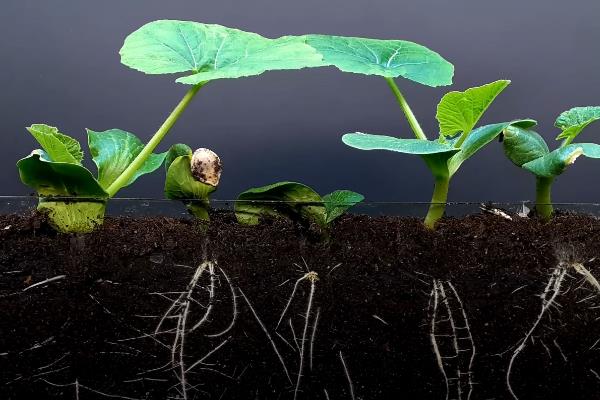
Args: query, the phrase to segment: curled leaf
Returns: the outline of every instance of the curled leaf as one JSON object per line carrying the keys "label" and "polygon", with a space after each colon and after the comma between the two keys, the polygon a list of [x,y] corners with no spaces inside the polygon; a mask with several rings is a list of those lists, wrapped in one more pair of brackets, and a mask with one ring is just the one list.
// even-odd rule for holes
{"label": "curled leaf", "polygon": [[58,131],[58,128],[49,126],[44,124],[34,124],[27,128],[27,129],[38,142],[51,159],[56,162],[62,162],[74,164],[80,164],[83,159],[83,153],[80,145],[78,141]]}
{"label": "curled leaf", "polygon": [[576,107],[564,112],[560,114],[555,123],[556,127],[563,130],[557,137],[556,140],[565,139],[569,143],[579,135],[583,129],[593,122],[600,119],[600,106],[589,106],[587,107]]}
{"label": "curled leaf", "polygon": [[522,167],[533,173],[538,177],[551,178],[562,174],[566,168],[574,163],[579,156],[583,155],[590,158],[600,158],[600,145],[591,143],[580,143],[576,144],[571,144],[557,149],[539,158],[524,164]]}
{"label": "curled leaf", "polygon": [[549,150],[548,146],[544,140],[539,134],[532,130],[510,125],[503,130],[502,142],[505,155],[516,165],[520,167],[524,164],[548,154]]}

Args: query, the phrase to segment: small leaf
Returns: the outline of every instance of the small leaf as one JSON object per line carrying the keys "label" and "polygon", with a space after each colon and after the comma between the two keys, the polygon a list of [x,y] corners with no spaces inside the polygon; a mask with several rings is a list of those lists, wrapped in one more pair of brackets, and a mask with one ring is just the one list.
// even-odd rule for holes
{"label": "small leaf", "polygon": [[586,107],[576,107],[564,112],[560,114],[555,123],[556,128],[562,129],[561,135],[560,133],[555,140],[566,139],[570,142],[586,127],[593,122],[600,119],[600,106],[590,106]]}
{"label": "small leaf", "polygon": [[402,139],[388,136],[359,133],[352,133],[343,135],[342,140],[348,146],[363,150],[385,150],[418,155],[422,157],[435,177],[449,177],[449,172],[447,166],[447,162],[452,156],[460,151],[460,149],[455,148],[448,144],[441,143],[438,141],[433,141],[417,139]]}
{"label": "small leaf", "polygon": [[170,166],[173,161],[180,156],[189,155],[191,156],[193,153],[192,149],[188,145],[179,143],[180,144],[175,144],[171,146],[166,155],[165,162],[165,171],[168,172]]}
{"label": "small leaf", "polygon": [[460,167],[462,163],[472,156],[483,147],[499,136],[503,130],[512,125],[517,127],[528,128],[536,125],[536,121],[527,119],[508,122],[493,124],[480,127],[471,132],[461,146],[459,152],[449,159],[448,166],[450,176],[453,176]]}
{"label": "small leaf", "polygon": [[323,55],[323,62],[328,65],[333,65],[342,71],[367,75],[377,75],[392,78],[400,76],[419,83],[433,87],[451,84],[454,71],[454,66],[437,53],[421,45],[412,42],[399,40],[385,40],[365,38],[322,35],[306,35],[307,43]]}
{"label": "small leaf", "polygon": [[439,122],[440,134],[451,137],[461,132],[466,133],[471,132],[483,114],[499,94],[509,85],[510,81],[506,80],[499,80],[494,82],[481,86],[468,89],[463,92],[455,91],[450,92],[444,95],[437,107],[436,117]]}
{"label": "small leaf", "polygon": [[31,133],[41,146],[43,150],[47,153],[50,159],[57,162],[62,162],[76,164],[80,164],[83,159],[83,153],[80,145],[78,141],[64,134],[60,133],[56,127],[52,127],[44,124],[34,124],[26,129]]}
{"label": "small leaf", "polygon": [[297,69],[322,65],[322,57],[311,47],[306,44],[304,38],[287,36],[276,39],[269,39],[257,34],[212,24],[204,24],[190,21],[161,20],[147,23],[127,37],[121,50],[121,62],[125,65],[148,74],[186,73],[190,75],[177,79],[177,82],[193,85],[216,79],[240,77],[258,75],[269,70]]}
{"label": "small leaf", "polygon": [[543,138],[537,133],[531,130],[522,128],[515,126],[509,126],[503,130],[503,137],[502,141],[505,154],[514,164],[520,167],[526,163],[541,157],[549,153],[549,149]]}
{"label": "small leaf", "polygon": [[[134,135],[128,132],[118,129],[113,129],[101,132],[97,132],[87,129],[89,146],[93,159],[98,168],[98,180],[104,188],[108,188],[115,180],[129,165],[142,150],[144,147],[143,143]],[[141,176],[152,172],[159,168],[166,156],[166,153],[152,154],[145,162],[135,173],[126,186],[132,183]]]}
{"label": "small leaf", "polygon": [[303,219],[315,222],[321,226],[326,226],[326,219],[325,208],[321,196],[308,186],[294,182],[280,182],[269,185],[250,189],[240,194],[235,205],[235,211],[237,219],[241,224],[250,225],[255,225],[259,223],[261,216],[267,215],[277,217],[286,217],[292,219]]}
{"label": "small leaf", "polygon": [[198,181],[193,176],[191,170],[191,162],[192,156],[188,154],[175,158],[169,167],[166,178],[164,191],[167,198],[177,200],[183,200],[190,212],[199,219],[205,220],[209,219],[208,211],[209,205],[209,195],[218,188]]}
{"label": "small leaf", "polygon": [[551,152],[546,155],[522,165],[522,167],[540,177],[550,178],[562,174],[569,165],[572,165],[579,156],[583,155],[590,158],[600,158],[600,145],[591,143],[580,143],[576,144],[571,144],[557,149]]}
{"label": "small leaf", "polygon": [[56,196],[71,197],[94,198],[107,198],[108,194],[104,190],[89,170],[78,164],[63,162],[57,162],[50,160],[48,154],[41,150],[36,150],[28,156],[22,159],[17,162],[20,178],[23,183],[33,188],[41,196]]}
{"label": "small leaf", "polygon": [[326,223],[328,224],[340,216],[350,208],[364,200],[364,196],[355,192],[347,190],[338,190],[324,196],[323,197],[323,201],[325,206],[326,216]]}

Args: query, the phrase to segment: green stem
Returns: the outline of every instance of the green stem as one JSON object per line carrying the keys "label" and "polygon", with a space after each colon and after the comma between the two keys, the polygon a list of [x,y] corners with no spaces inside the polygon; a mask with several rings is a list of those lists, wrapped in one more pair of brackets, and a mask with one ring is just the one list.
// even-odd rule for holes
{"label": "green stem", "polygon": [[388,77],[384,77],[390,88],[394,94],[408,121],[410,126],[414,133],[417,139],[428,140],[425,134],[408,104],[406,100],[393,79]]}
{"label": "green stem", "polygon": [[461,148],[462,145],[468,136],[470,134],[471,130],[467,132],[462,132],[461,136],[459,138],[456,142],[454,146],[456,148]]}
{"label": "green stem", "polygon": [[438,177],[435,181],[434,191],[426,218],[424,222],[427,228],[434,229],[436,222],[444,215],[446,204],[450,180],[450,177]]}
{"label": "green stem", "polygon": [[199,90],[206,82],[203,82],[194,86],[187,92],[183,98],[173,110],[143,149],[131,163],[106,190],[110,197],[113,197],[122,187],[126,186],[129,181],[150,156],[154,150],[173,126]]}
{"label": "green stem", "polygon": [[549,220],[553,213],[553,208],[551,198],[551,189],[554,178],[536,177],[536,214],[544,220]]}

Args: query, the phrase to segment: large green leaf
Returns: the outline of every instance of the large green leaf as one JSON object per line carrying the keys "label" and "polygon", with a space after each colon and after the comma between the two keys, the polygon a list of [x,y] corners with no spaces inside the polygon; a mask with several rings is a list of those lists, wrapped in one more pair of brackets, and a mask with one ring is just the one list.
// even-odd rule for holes
{"label": "large green leaf", "polygon": [[562,129],[562,133],[557,136],[556,140],[566,139],[570,142],[586,127],[594,121],[600,120],[600,106],[589,106],[585,107],[576,107],[564,112],[560,114],[555,123],[555,127]]}
{"label": "large green leaf", "polygon": [[288,36],[275,39],[269,39],[257,34],[212,24],[204,24],[190,21],[161,20],[147,23],[127,37],[120,52],[122,63],[134,69],[150,74],[184,73],[189,74],[176,80],[181,83],[196,84],[216,79],[241,77],[257,75],[269,70],[297,69],[322,65],[322,57],[311,47],[306,44],[304,38]]}
{"label": "large green leaf", "polygon": [[422,157],[432,172],[435,177],[449,177],[447,162],[452,156],[460,151],[460,149],[455,148],[448,144],[437,141],[433,141],[417,139],[404,139],[381,135],[377,135],[361,133],[352,133],[343,135],[342,140],[348,146],[363,150],[385,150],[409,154],[414,154]]}
{"label": "large green leaf", "polygon": [[187,154],[175,158],[170,165],[167,172],[164,191],[167,198],[184,201],[189,211],[198,218],[208,220],[209,195],[218,188],[201,182],[194,179],[191,170],[191,155]]}
{"label": "large green leaf", "polygon": [[506,80],[500,80],[485,85],[468,89],[463,92],[455,91],[450,92],[444,95],[437,107],[436,117],[439,123],[440,134],[451,137],[461,132],[468,133],[474,128],[478,121],[497,96],[509,85],[510,81]]}
{"label": "large green leaf", "polygon": [[74,164],[65,162],[55,162],[50,159],[48,154],[41,150],[36,150],[28,156],[18,161],[17,165],[22,182],[36,190],[40,196],[55,196],[89,198],[107,198],[108,195],[89,170],[78,164]]}
{"label": "large green leaf", "polygon": [[364,200],[364,196],[355,192],[347,190],[337,190],[322,197],[325,206],[326,218],[326,223],[328,224],[340,216],[350,208]]}
{"label": "large green leaf", "polygon": [[62,162],[76,164],[80,164],[83,158],[83,153],[80,145],[78,141],[64,134],[60,133],[56,127],[52,127],[44,124],[34,124],[27,128],[27,129],[38,142],[44,151],[49,155],[50,159],[56,162]]}
{"label": "large green leaf", "polygon": [[505,154],[514,164],[520,167],[524,164],[544,156],[550,152],[548,146],[542,137],[537,133],[529,129],[525,129],[515,126],[509,126],[503,130],[502,142]]}
{"label": "large green leaf", "polygon": [[258,224],[262,215],[268,215],[278,217],[287,217],[291,219],[303,219],[312,221],[322,226],[326,225],[326,215],[322,197],[309,187],[300,183],[292,182],[279,182],[269,185],[250,189],[240,194],[235,205],[235,211],[237,219],[241,224],[252,225]]}
{"label": "large green leaf", "polygon": [[480,127],[471,132],[461,146],[460,151],[451,157],[448,162],[448,167],[450,176],[454,175],[461,165],[465,161],[472,156],[483,147],[499,136],[502,131],[511,125],[524,128],[528,128],[536,125],[536,121],[527,119],[523,120],[493,124]]}
{"label": "large green leaf", "polygon": [[[108,188],[113,181],[122,173],[142,150],[145,146],[136,136],[128,132],[118,129],[113,129],[101,132],[92,131],[87,129],[90,151],[94,161],[98,168],[98,180],[104,188]],[[131,184],[139,177],[143,175],[154,171],[161,166],[166,156],[166,152],[158,154],[151,154],[144,164],[139,168],[128,182],[127,185]]]}
{"label": "large green leaf", "polygon": [[323,55],[323,62],[328,65],[333,65],[342,71],[368,75],[377,75],[392,78],[400,76],[422,84],[435,87],[451,84],[454,71],[454,66],[437,53],[421,45],[412,42],[399,40],[386,40],[352,37],[321,35],[306,35],[307,43]]}
{"label": "large green leaf", "polygon": [[571,144],[557,149],[551,152],[546,155],[522,165],[522,167],[540,177],[550,178],[561,174],[570,165],[572,165],[579,156],[583,155],[590,158],[600,158],[600,145],[591,143],[580,143],[576,144]]}

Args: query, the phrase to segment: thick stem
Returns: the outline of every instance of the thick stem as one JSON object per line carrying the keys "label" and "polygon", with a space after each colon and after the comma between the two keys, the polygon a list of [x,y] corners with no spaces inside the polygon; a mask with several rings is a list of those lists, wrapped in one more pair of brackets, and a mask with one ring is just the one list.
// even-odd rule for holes
{"label": "thick stem", "polygon": [[428,140],[425,134],[408,104],[406,100],[393,79],[394,78],[385,77],[386,80],[390,88],[394,94],[408,121],[410,126],[414,133],[417,139]]}
{"label": "thick stem", "polygon": [[450,179],[449,177],[437,177],[435,183],[434,190],[429,209],[424,224],[430,229],[434,229],[436,222],[443,216],[445,211]]}
{"label": "thick stem", "polygon": [[127,184],[134,175],[142,166],[150,156],[154,150],[173,126],[199,90],[206,82],[202,82],[189,90],[156,132],[147,144],[129,165],[106,190],[111,198],[122,188]]}
{"label": "thick stem", "polygon": [[555,178],[536,177],[536,211],[539,217],[545,220],[549,220],[553,213],[553,208],[551,198],[551,192],[552,184]]}

